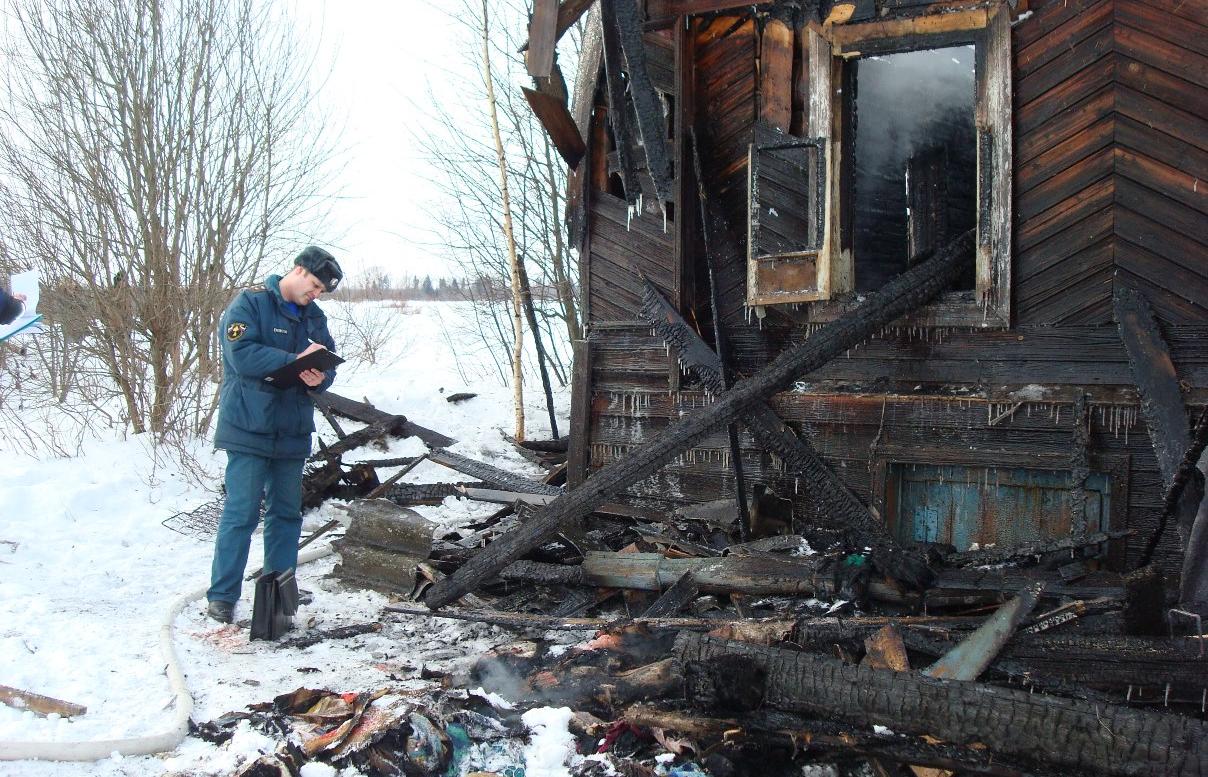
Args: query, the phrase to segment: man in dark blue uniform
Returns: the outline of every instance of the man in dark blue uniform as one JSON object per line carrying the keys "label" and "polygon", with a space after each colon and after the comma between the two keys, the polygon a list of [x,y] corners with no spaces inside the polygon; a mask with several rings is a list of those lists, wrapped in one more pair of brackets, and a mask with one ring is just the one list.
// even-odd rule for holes
{"label": "man in dark blue uniform", "polygon": [[331,253],[312,245],[299,254],[286,276],[270,275],[263,284],[240,291],[222,317],[223,369],[215,446],[228,452],[225,476],[226,498],[216,537],[207,610],[209,617],[224,623],[232,622],[249,551],[251,537],[259,521],[261,501],[266,502],[264,537],[264,572],[283,572],[295,568],[301,525],[302,476],[304,463],[311,451],[311,434],[315,431],[313,403],[307,391],[325,391],[334,381],[335,371],[307,370],[300,375],[305,387],[276,388],[264,382],[265,376],[301,356],[321,348],[335,350],[325,316],[315,302],[322,293],[334,291],[343,274]]}

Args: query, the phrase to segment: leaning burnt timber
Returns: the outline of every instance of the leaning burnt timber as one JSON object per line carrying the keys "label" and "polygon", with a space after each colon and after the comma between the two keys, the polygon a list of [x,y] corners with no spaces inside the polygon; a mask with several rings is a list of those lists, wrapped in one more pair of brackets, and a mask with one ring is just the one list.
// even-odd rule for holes
{"label": "leaning burnt timber", "polygon": [[447,579],[430,588],[424,600],[432,608],[442,607],[483,584],[493,575],[556,532],[566,522],[580,518],[695,443],[757,403],[788,387],[792,382],[866,339],[903,315],[928,302],[951,282],[974,248],[972,230],[958,238],[931,259],[912,268],[870,295],[862,305],[823,327],[801,345],[783,352],[757,375],[736,384],[734,388],[717,398],[716,403],[681,421],[626,458],[602,468],[577,489],[558,498],[527,523],[488,546]]}
{"label": "leaning burnt timber", "polygon": [[[883,526],[835,475],[807,441],[796,436],[779,418],[766,402],[757,402],[741,415],[742,422],[761,445],[779,457],[789,471],[800,474],[812,496],[820,502],[823,511],[833,517],[836,525],[842,528],[852,544],[869,545],[875,549],[875,562],[885,571],[920,586],[924,581],[925,569],[919,564],[907,564],[908,558]],[[642,314],[662,339],[675,350],[682,364],[697,374],[709,392],[715,395],[722,394],[721,361],[654,286],[647,280],[644,284]]]}
{"label": "leaning burnt timber", "polygon": [[[1113,301],[1115,317],[1141,399],[1141,410],[1149,430],[1159,467],[1168,493],[1172,492],[1180,474],[1180,466],[1191,443],[1186,410],[1174,365],[1149,303],[1141,291],[1117,285]],[[1162,516],[1174,515],[1184,552],[1179,601],[1186,603],[1208,602],[1208,549],[1191,542],[1192,534],[1208,534],[1208,510],[1203,509],[1204,479],[1201,474],[1180,490],[1178,502]]]}
{"label": "leaning burnt timber", "polygon": [[737,656],[763,670],[762,703],[775,709],[832,717],[855,723],[882,725],[899,732],[936,737],[959,745],[979,743],[993,751],[1023,760],[1108,775],[1203,775],[1208,769],[1208,725],[1184,716],[1152,713],[1121,706],[1060,698],[982,684],[932,678],[913,673],[849,665],[839,660],[815,654],[737,643],[685,632],[676,637],[674,655],[686,663],[708,663],[726,656]]}

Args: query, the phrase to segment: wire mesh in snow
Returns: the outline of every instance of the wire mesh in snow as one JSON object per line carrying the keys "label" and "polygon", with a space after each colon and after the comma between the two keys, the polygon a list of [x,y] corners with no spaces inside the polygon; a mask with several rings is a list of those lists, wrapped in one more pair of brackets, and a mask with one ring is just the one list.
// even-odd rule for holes
{"label": "wire mesh in snow", "polygon": [[216,534],[224,503],[224,499],[218,499],[203,504],[190,511],[180,512],[168,518],[161,522],[164,527],[183,535],[202,541],[211,540]]}

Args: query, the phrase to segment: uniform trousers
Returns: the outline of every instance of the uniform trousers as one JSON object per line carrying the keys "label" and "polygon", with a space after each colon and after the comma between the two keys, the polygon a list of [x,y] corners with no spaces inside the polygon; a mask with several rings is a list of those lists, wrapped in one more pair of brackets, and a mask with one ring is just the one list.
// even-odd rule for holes
{"label": "uniform trousers", "polygon": [[282,572],[296,567],[302,522],[301,515],[303,459],[277,459],[228,450],[225,477],[226,497],[215,543],[208,600],[234,603],[239,599],[252,536],[259,522],[262,501],[265,505],[263,543],[265,572]]}

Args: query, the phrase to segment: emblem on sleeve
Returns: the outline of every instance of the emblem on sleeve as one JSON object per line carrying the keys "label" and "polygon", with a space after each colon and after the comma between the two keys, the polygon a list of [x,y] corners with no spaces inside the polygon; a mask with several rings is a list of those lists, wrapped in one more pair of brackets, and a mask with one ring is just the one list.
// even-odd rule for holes
{"label": "emblem on sleeve", "polygon": [[226,332],[227,340],[234,341],[241,337],[247,329],[247,324],[239,322],[234,322],[229,325]]}

